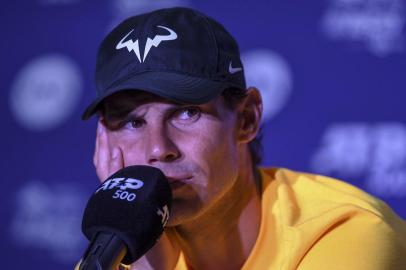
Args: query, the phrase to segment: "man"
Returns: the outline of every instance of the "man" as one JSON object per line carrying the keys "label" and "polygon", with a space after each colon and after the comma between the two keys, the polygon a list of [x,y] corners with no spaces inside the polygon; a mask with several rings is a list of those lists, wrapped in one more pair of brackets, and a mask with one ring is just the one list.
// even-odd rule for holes
{"label": "man", "polygon": [[101,182],[117,170],[130,165],[149,165],[161,169],[168,178],[173,194],[172,213],[163,237],[148,253],[132,265],[131,269],[379,269],[406,269],[406,225],[383,202],[343,182],[321,176],[295,172],[285,169],[258,169],[257,137],[262,111],[261,95],[255,87],[246,88],[242,65],[236,42],[219,23],[196,11],[184,8],[171,8],[129,18],[113,29],[100,46],[97,60],[96,77],[98,97],[84,112],[84,120],[97,112],[99,119],[94,163]]}

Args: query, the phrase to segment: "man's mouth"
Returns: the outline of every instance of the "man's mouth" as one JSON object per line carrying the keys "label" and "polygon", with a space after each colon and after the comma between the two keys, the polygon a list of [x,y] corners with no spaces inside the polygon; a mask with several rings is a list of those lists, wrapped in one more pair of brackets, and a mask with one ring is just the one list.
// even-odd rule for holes
{"label": "man's mouth", "polygon": [[189,176],[178,176],[174,177],[170,176],[167,176],[168,181],[172,190],[173,191],[174,191],[188,184],[186,183],[193,177]]}

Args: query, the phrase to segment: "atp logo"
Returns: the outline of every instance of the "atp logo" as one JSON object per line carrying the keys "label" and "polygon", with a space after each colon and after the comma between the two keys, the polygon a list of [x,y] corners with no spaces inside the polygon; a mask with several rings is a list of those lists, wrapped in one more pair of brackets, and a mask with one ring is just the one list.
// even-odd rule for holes
{"label": "atp logo", "polygon": [[101,187],[97,189],[95,193],[97,193],[101,190],[105,190],[109,189],[118,188],[122,190],[130,189],[137,190],[135,189],[140,189],[143,185],[144,184],[141,180],[130,178],[113,178],[104,182],[101,186]]}
{"label": "atp logo", "polygon": [[167,223],[169,219],[169,210],[167,205],[166,205],[161,209],[158,208],[157,213],[160,217],[161,215],[161,223],[164,228]]}
{"label": "atp logo", "polygon": [[141,55],[139,45],[139,41],[138,39],[134,41],[132,39],[126,40],[129,35],[135,30],[133,29],[122,38],[116,46],[116,49],[119,50],[125,48],[130,52],[133,51],[137,57],[140,63],[143,63],[152,47],[158,47],[162,41],[169,41],[177,39],[177,34],[171,29],[167,27],[162,26],[158,26],[156,27],[162,28],[168,31],[170,33],[167,35],[157,35],[153,38],[152,39],[148,37],[147,40],[144,52],[142,58]]}
{"label": "atp logo", "polygon": [[102,190],[104,191],[106,190],[110,190],[114,188],[116,188],[117,189],[111,198],[115,199],[126,200],[130,202],[131,201],[135,200],[137,194],[126,191],[127,189],[132,190],[136,190],[142,188],[144,184],[141,180],[130,178],[113,178],[106,181],[102,184],[100,188],[97,189],[95,193],[97,193]]}

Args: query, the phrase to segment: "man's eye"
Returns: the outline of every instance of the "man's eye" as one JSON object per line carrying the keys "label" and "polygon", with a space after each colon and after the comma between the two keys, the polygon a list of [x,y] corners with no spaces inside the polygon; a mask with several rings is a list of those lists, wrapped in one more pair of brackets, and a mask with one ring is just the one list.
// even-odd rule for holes
{"label": "man's eye", "polygon": [[198,107],[186,107],[178,110],[175,114],[175,118],[178,120],[187,121],[187,120],[191,120],[195,121],[196,120],[200,117],[201,111]]}
{"label": "man's eye", "polygon": [[137,129],[142,127],[145,123],[145,120],[141,119],[129,119],[131,120],[127,120],[124,124],[124,127],[127,128]]}

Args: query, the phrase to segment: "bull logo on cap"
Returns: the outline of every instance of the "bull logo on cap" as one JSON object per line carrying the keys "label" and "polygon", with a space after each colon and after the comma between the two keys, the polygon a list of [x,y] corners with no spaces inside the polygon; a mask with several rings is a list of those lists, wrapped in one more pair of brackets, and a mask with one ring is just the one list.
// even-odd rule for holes
{"label": "bull logo on cap", "polygon": [[157,47],[158,47],[161,42],[164,41],[168,41],[177,39],[177,34],[171,29],[167,27],[161,26],[156,26],[167,30],[169,33],[169,35],[157,35],[153,38],[152,39],[148,37],[147,40],[144,53],[143,54],[143,58],[141,58],[141,55],[139,47],[139,41],[138,39],[134,41],[131,39],[124,41],[134,30],[133,28],[127,35],[126,35],[120,40],[116,47],[117,51],[118,50],[126,47],[129,52],[134,51],[140,63],[146,62],[145,61],[145,60],[152,46]]}

